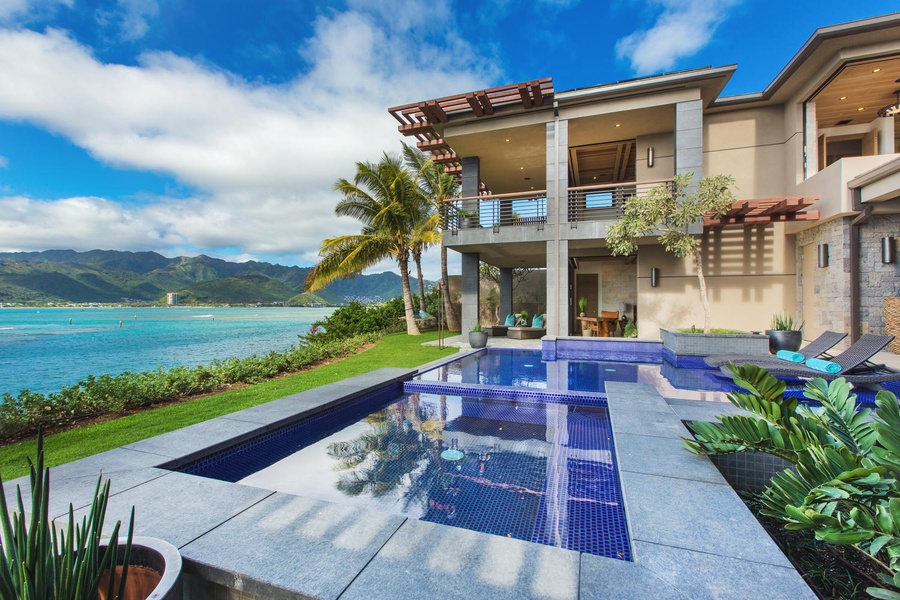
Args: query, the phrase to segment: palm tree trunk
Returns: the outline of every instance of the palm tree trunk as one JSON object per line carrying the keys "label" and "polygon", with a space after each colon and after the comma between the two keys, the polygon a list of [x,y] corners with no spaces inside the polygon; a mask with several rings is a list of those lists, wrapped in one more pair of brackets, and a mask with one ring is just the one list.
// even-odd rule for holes
{"label": "palm tree trunk", "polygon": [[702,260],[701,249],[698,245],[694,250],[695,263],[700,290],[701,302],[704,312],[704,333],[710,333],[711,325],[711,312],[707,295],[707,289],[702,266]]}
{"label": "palm tree trunk", "polygon": [[426,313],[425,298],[424,283],[421,265],[421,252],[414,252],[414,258],[417,271],[419,294],[419,309],[421,313]]}
{"label": "palm tree trunk", "polygon": [[412,297],[409,278],[409,273],[408,256],[403,256],[398,260],[400,269],[401,278],[407,331],[408,335],[421,335],[415,320],[412,304]]}
{"label": "palm tree trunk", "polygon": [[461,327],[452,304],[449,289],[449,281],[447,259],[447,249],[442,240],[440,250],[441,254],[440,258],[441,266],[441,276],[444,283],[442,287],[442,298],[447,326],[448,330],[456,332],[460,331]]}

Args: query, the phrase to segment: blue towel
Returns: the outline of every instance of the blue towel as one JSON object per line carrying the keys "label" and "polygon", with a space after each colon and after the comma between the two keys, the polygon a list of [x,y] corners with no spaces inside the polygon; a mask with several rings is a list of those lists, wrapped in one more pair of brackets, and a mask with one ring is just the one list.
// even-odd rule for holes
{"label": "blue towel", "polygon": [[811,358],[806,361],[806,365],[811,368],[816,370],[830,374],[838,374],[841,370],[841,366],[836,363],[820,359]]}
{"label": "blue towel", "polygon": [[804,355],[798,352],[789,351],[785,350],[778,350],[776,353],[776,357],[782,360],[788,361],[794,363],[803,363],[805,359]]}

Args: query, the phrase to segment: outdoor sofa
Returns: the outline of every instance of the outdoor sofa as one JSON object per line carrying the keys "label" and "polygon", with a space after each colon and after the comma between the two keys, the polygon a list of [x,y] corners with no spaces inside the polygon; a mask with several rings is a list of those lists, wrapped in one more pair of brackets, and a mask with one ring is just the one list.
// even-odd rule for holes
{"label": "outdoor sofa", "polygon": [[507,336],[511,339],[538,339],[543,337],[546,333],[546,329],[544,325],[545,314],[534,316],[531,327],[521,326],[508,327]]}

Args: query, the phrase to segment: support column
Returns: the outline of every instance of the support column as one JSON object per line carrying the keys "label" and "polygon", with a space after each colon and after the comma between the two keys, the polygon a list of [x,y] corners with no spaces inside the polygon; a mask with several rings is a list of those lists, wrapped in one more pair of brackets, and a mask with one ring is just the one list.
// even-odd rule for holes
{"label": "support column", "polygon": [[461,303],[461,332],[465,337],[479,321],[480,294],[479,281],[479,261],[480,257],[478,253],[461,253],[461,290],[462,294]]}
{"label": "support column", "polygon": [[[677,103],[675,109],[675,174],[693,173],[692,183],[686,192],[690,193],[695,190],[703,176],[703,153],[702,142],[703,138],[702,107],[702,101],[699,99]],[[702,218],[690,227],[690,233],[702,233]]]}
{"label": "support column", "polygon": [[502,326],[507,315],[513,312],[513,268],[499,268],[499,312],[500,324]]}
{"label": "support column", "polygon": [[568,221],[568,120],[557,118],[546,126],[546,161],[547,215],[548,226],[553,228],[553,238],[546,243],[546,296],[547,334],[553,336],[568,335],[569,310],[568,303],[568,242],[560,239],[560,230]]}
{"label": "support column", "polygon": [[878,129],[878,151],[879,155],[891,154],[895,154],[895,129],[894,116],[888,117],[881,117],[877,119]]}
{"label": "support column", "polygon": [[806,179],[819,172],[819,141],[816,106],[815,102],[808,102],[803,105],[804,131],[804,165],[803,178]]}

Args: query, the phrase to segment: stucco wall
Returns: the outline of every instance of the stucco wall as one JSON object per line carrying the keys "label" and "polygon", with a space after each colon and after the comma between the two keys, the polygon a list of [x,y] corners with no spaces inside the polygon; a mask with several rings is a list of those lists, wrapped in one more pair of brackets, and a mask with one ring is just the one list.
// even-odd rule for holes
{"label": "stucco wall", "polygon": [[[703,242],[703,265],[712,317],[712,327],[727,328],[753,331],[767,329],[775,312],[797,312],[795,247],[792,240],[784,236],[781,226],[715,229],[705,234]],[[637,268],[638,328],[640,338],[653,339],[659,337],[659,327],[702,327],[704,318],[693,259],[677,259],[656,244],[639,247]],[[660,270],[659,286],[655,288],[650,286],[650,270],[653,266]]]}

